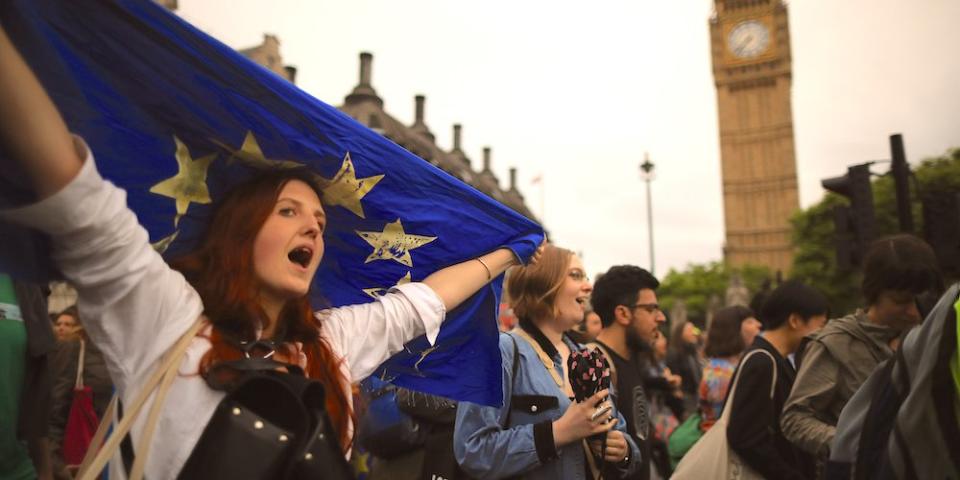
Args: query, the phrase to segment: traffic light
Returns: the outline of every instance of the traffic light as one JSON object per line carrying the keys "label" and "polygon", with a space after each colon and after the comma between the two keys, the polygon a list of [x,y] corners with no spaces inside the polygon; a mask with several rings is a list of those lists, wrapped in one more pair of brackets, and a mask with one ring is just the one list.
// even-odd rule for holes
{"label": "traffic light", "polygon": [[876,235],[876,225],[869,169],[872,162],[849,167],[846,175],[822,180],[821,184],[824,188],[847,198],[850,203],[850,207],[842,206],[836,208],[834,212],[837,254],[837,264],[840,269],[848,269],[854,266],[859,266],[863,252]]}
{"label": "traffic light", "polygon": [[902,134],[894,134],[890,136],[891,160],[891,173],[894,179],[897,204],[898,220],[900,231],[906,233],[912,233],[914,229],[911,207],[910,192],[910,185],[909,181],[911,174],[910,168],[906,160]]}
{"label": "traffic light", "polygon": [[960,271],[960,192],[954,191],[938,191],[925,193],[922,198],[924,229],[924,237],[934,250],[943,270],[955,274]]}

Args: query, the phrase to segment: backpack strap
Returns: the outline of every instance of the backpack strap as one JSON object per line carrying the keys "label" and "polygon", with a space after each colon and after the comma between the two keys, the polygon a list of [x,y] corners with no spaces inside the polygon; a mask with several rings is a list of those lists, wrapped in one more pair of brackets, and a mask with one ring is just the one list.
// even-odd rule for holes
{"label": "backpack strap", "polygon": [[76,377],[75,381],[74,390],[82,389],[84,386],[83,376],[84,372],[85,350],[85,341],[80,337],[79,342],[80,347],[79,349],[78,364]]}

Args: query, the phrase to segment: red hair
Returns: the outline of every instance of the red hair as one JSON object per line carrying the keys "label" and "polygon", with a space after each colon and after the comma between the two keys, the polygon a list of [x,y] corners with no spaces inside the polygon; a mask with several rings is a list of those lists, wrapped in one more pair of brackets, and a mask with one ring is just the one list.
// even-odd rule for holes
{"label": "red hair", "polygon": [[[205,376],[213,364],[242,358],[243,354],[227,337],[242,340],[255,340],[258,330],[266,326],[268,319],[258,300],[259,285],[253,269],[253,245],[259,231],[273,211],[280,192],[287,183],[294,180],[302,181],[319,193],[308,176],[294,171],[263,174],[236,187],[220,202],[198,247],[192,252],[172,262],[173,267],[181,272],[198,292],[204,304],[204,312],[214,327],[210,339],[212,347],[201,360],[200,373]],[[321,382],[325,388],[327,413],[336,430],[344,453],[350,448],[349,425],[355,420],[346,392],[349,386],[346,378],[340,370],[340,362],[329,345],[319,334],[321,322],[314,314],[308,295],[288,301],[281,311],[276,324],[276,339],[286,342],[301,341],[307,361],[306,375]]]}

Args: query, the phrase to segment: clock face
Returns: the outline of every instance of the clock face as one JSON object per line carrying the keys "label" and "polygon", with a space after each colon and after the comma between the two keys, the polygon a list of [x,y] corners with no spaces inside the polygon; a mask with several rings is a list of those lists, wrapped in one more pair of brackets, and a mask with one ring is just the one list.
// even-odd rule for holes
{"label": "clock face", "polygon": [[770,41],[770,32],[764,24],[756,20],[747,20],[736,25],[730,32],[728,38],[728,48],[737,58],[750,58],[755,57],[766,51]]}

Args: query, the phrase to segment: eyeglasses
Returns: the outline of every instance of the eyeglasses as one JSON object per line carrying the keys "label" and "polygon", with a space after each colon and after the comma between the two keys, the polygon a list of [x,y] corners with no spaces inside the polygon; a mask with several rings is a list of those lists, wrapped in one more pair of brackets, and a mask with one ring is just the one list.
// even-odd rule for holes
{"label": "eyeglasses", "polygon": [[581,270],[578,269],[574,269],[568,272],[568,276],[575,281],[580,282],[589,282],[590,280],[589,276]]}
{"label": "eyeglasses", "polygon": [[648,314],[654,314],[660,311],[662,311],[658,303],[640,303],[633,305],[633,309],[641,308],[645,310]]}

